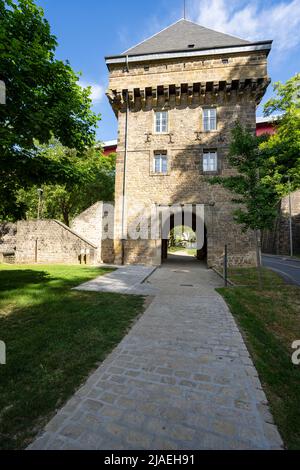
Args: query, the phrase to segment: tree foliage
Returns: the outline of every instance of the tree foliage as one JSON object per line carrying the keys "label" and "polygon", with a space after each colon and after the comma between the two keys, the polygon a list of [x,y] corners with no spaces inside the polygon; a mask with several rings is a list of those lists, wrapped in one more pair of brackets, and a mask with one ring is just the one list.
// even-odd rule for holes
{"label": "tree foliage", "polygon": [[35,146],[36,139],[42,144],[47,143],[52,136],[60,140],[64,146],[82,151],[94,143],[96,122],[100,118],[91,111],[90,89],[81,89],[78,83],[78,77],[68,63],[55,59],[57,40],[51,33],[49,24],[44,17],[42,9],[34,4],[34,0],[0,0],[0,79],[6,84],[6,105],[0,105],[0,215],[18,217],[24,209],[18,205],[14,197],[17,189],[49,181],[64,181],[66,168],[57,161],[53,161],[49,168],[49,159],[44,159]]}
{"label": "tree foliage", "polygon": [[264,154],[268,167],[268,174],[267,178],[275,183],[277,192],[283,197],[289,189],[287,182],[287,177],[290,177],[291,185],[294,190],[300,188],[300,72],[290,79],[284,84],[278,82],[274,84],[274,90],[277,94],[267,102],[264,107],[264,114],[267,116],[275,112],[282,114],[277,125],[275,134],[273,135],[261,145],[261,150]]}
{"label": "tree foliage", "polygon": [[99,200],[108,201],[114,201],[115,155],[103,156],[99,151],[94,148],[87,150],[84,154],[79,157],[76,151],[67,148],[61,145],[58,141],[53,140],[49,146],[43,145],[41,151],[44,158],[49,160],[50,167],[53,161],[57,161],[64,162],[66,175],[71,167],[71,177],[63,184],[47,184],[39,186],[35,185],[29,190],[22,189],[18,191],[17,198],[17,203],[23,209],[22,218],[37,218],[38,196],[38,191],[39,187],[43,190],[41,213],[42,218],[54,218],[63,221],[66,225],[70,224],[72,218]]}
{"label": "tree foliage", "polygon": [[281,113],[274,135],[257,137],[246,130],[238,122],[233,131],[228,160],[230,166],[236,169],[237,174],[233,176],[212,178],[209,183],[220,184],[234,194],[232,200],[240,206],[233,212],[236,222],[242,225],[244,230],[251,229],[256,230],[258,243],[257,247],[259,252],[259,231],[272,228],[280,199],[291,189],[296,189],[300,187],[300,74],[296,74],[284,84],[278,82],[274,84],[275,96],[265,104],[264,113],[268,116],[275,112]]}
{"label": "tree foliage", "polygon": [[232,138],[228,158],[228,162],[231,167],[235,168],[237,172],[235,175],[224,177],[214,177],[209,179],[210,184],[220,184],[225,188],[233,192],[232,201],[239,205],[234,212],[234,218],[236,222],[242,225],[243,229],[261,230],[271,227],[277,212],[277,205],[279,200],[279,196],[272,181],[268,178],[266,178],[267,170],[264,152],[260,149],[260,144],[264,141],[265,137],[259,138],[254,135],[237,123],[232,132]]}

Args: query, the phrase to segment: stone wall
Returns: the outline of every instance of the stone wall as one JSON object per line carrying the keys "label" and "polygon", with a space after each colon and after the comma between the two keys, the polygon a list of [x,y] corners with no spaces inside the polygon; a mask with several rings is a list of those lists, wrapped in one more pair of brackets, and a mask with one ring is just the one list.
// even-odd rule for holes
{"label": "stone wall", "polygon": [[[273,229],[264,231],[262,239],[262,249],[265,253],[281,255],[290,255],[290,240],[289,217],[289,197],[287,196],[282,199],[279,209],[278,207],[278,215],[274,223]],[[300,254],[300,191],[296,191],[291,194],[292,223],[293,245],[293,250],[295,254]]]}
{"label": "stone wall", "polygon": [[[247,79],[267,76],[267,59],[265,51],[257,51],[250,53],[250,52],[226,54],[221,54],[212,56],[208,56],[165,59],[158,61],[130,63],[128,72],[123,64],[110,64],[109,90],[127,89],[160,85],[163,86],[171,83],[178,84],[184,83],[203,82],[209,80],[213,82],[221,80],[226,81],[237,79]],[[229,61],[224,64],[224,59]]]}
{"label": "stone wall", "polygon": [[[242,233],[240,228],[233,220],[232,212],[237,207],[231,202],[232,194],[218,186],[211,186],[208,182],[209,175],[202,173],[202,162],[204,150],[212,149],[218,152],[218,175],[234,175],[234,170],[228,166],[227,156],[232,130],[237,120],[255,133],[255,120],[256,106],[260,99],[258,91],[233,89],[214,92],[195,92],[194,82],[217,82],[221,89],[222,80],[233,85],[234,81],[268,80],[265,52],[236,54],[229,58],[228,64],[224,65],[221,57],[180,60],[168,60],[150,63],[147,69],[144,64],[130,64],[129,72],[124,71],[121,65],[110,65],[110,81],[108,95],[118,116],[119,126],[115,193],[116,197],[115,228],[116,239],[114,246],[116,263],[120,263],[122,258],[121,241],[123,178],[125,147],[126,107],[113,100],[114,90],[139,89],[143,91],[154,90],[154,95],[147,97],[145,94],[131,102],[128,120],[127,159],[126,164],[126,202],[132,213],[128,218],[129,225],[136,216],[133,209],[139,204],[145,207],[178,204],[205,204],[205,222],[207,233],[207,266],[219,265],[222,261],[224,245],[228,244],[229,258],[232,265],[255,265],[255,247],[253,232]],[[125,244],[125,263],[148,263],[161,264],[161,240],[129,240]],[[217,108],[217,131],[204,132],[202,121],[203,107],[212,106]],[[168,133],[156,135],[154,127],[154,113],[161,110],[168,110],[169,122]],[[153,156],[157,151],[162,151],[168,155],[168,174],[161,175],[153,173]],[[191,84],[191,86],[177,86],[180,97],[170,95],[172,84]],[[155,96],[160,87],[166,87],[167,98]]]}
{"label": "stone wall", "polygon": [[16,248],[16,235],[17,227],[15,223],[3,222],[5,223],[0,223],[0,261],[10,262],[14,261],[15,252]]}
{"label": "stone wall", "polygon": [[101,262],[103,263],[112,264],[115,262],[114,239],[110,239],[106,238],[108,239],[103,239],[101,245]]}
{"label": "stone wall", "polygon": [[21,221],[17,222],[16,242],[16,263],[22,263],[26,264],[35,263],[48,263],[77,264],[81,262],[89,264],[93,264],[97,262],[97,247],[90,242],[74,232],[69,228],[60,222],[55,220],[39,220],[35,221]]}
{"label": "stone wall", "polygon": [[106,225],[113,228],[113,205],[106,205],[102,202],[97,202],[73,220],[71,228],[56,220],[42,220],[20,221],[14,224],[10,223],[0,223],[0,262],[33,263],[84,263],[91,264],[110,263],[114,263],[114,250],[113,229],[109,236],[105,233]]}
{"label": "stone wall", "polygon": [[98,202],[93,205],[80,214],[72,221],[71,225],[71,229],[98,247],[97,250],[97,261],[101,263],[101,250],[102,230],[103,208],[103,202]]}

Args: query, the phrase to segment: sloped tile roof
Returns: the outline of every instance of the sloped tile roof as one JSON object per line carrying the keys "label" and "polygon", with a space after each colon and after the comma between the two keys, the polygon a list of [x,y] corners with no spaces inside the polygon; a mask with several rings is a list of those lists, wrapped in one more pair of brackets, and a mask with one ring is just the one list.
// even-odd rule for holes
{"label": "sloped tile roof", "polygon": [[221,47],[241,46],[251,44],[250,42],[236,37],[209,29],[187,20],[182,19],[146,40],[124,52],[122,55],[137,55],[177,51],[190,51],[200,49],[207,49]]}

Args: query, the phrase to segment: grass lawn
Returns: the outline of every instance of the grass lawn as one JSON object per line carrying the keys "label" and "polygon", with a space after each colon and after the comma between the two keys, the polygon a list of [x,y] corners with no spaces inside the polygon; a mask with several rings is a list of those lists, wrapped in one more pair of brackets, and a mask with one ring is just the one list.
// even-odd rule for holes
{"label": "grass lawn", "polygon": [[293,341],[300,340],[300,288],[296,286],[286,285],[280,277],[275,273],[266,269],[263,270],[264,285],[262,290],[258,289],[256,273],[256,269],[239,268],[230,270],[230,278],[235,284],[239,284],[244,287],[224,288],[218,289],[228,304],[239,325],[258,372],[261,381],[269,401],[274,418],[287,448],[292,449],[300,449],[300,367],[292,364],[291,357],[294,351],[291,347]]}
{"label": "grass lawn", "polygon": [[195,249],[188,249],[184,247],[179,247],[175,246],[173,247],[169,247],[168,250],[169,253],[175,253],[179,251],[181,252],[183,251],[187,253],[185,254],[192,256],[196,256],[197,252],[197,250]]}
{"label": "grass lawn", "polygon": [[7,353],[7,365],[0,365],[0,449],[21,449],[26,447],[54,413],[56,409],[62,406],[88,376],[120,341],[138,314],[142,312],[144,303],[143,297],[106,293],[85,292],[71,291],[72,287],[110,271],[102,268],[75,266],[18,266],[0,265],[0,339],[6,343]]}

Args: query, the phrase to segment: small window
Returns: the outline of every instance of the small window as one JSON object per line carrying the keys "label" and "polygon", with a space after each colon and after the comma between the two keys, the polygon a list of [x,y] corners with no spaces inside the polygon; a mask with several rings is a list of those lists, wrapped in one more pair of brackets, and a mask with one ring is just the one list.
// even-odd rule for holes
{"label": "small window", "polygon": [[190,44],[189,43],[188,48],[193,48],[196,46],[194,44]]}
{"label": "small window", "polygon": [[229,60],[227,59],[222,59],[222,63],[224,64],[228,64],[229,62]]}
{"label": "small window", "polygon": [[217,160],[217,152],[215,151],[204,151],[203,156],[203,172],[216,172],[217,170],[218,163]]}
{"label": "small window", "polygon": [[155,132],[158,133],[167,133],[168,129],[168,112],[166,111],[162,111],[164,112],[156,112],[155,115]]}
{"label": "small window", "polygon": [[154,157],[154,165],[153,169],[154,173],[161,174],[167,174],[168,167],[167,156],[166,154],[155,154]]}
{"label": "small window", "polygon": [[217,129],[217,117],[216,108],[204,108],[203,111],[203,127],[205,132],[215,130]]}

